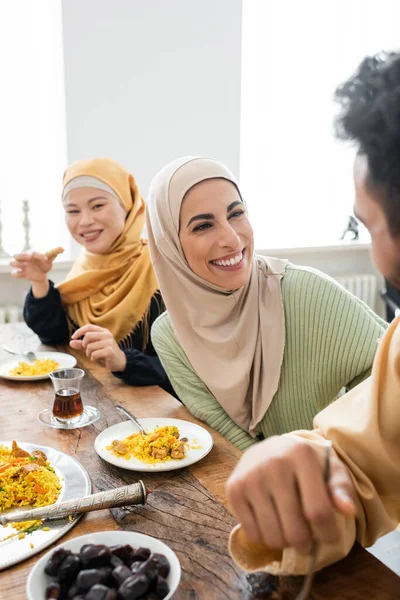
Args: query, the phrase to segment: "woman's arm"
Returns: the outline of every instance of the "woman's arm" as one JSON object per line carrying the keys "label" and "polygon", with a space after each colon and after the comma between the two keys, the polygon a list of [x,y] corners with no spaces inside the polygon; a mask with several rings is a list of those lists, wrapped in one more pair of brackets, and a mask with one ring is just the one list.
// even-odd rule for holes
{"label": "woman's arm", "polygon": [[168,376],[179,398],[195,417],[205,422],[242,450],[257,442],[246,432],[234,423],[207,388],[195,372],[177,340],[171,326],[168,313],[164,313],[154,324],[151,332],[153,344]]}
{"label": "woman's arm", "polygon": [[175,397],[177,397],[159,358],[155,353],[150,355],[133,348],[122,350],[126,356],[126,366],[124,371],[114,372],[112,374],[126,383],[133,386],[148,386],[157,385]]}
{"label": "woman's arm", "polygon": [[60,294],[50,280],[48,292],[44,297],[38,298],[34,297],[31,289],[25,297],[23,312],[24,319],[27,324],[39,337],[42,343],[51,345],[68,343],[70,337],[67,316],[62,304]]}
{"label": "woman's arm", "polygon": [[383,336],[387,324],[364,303],[346,290],[333,279],[318,271],[303,267],[289,266],[286,274],[282,281],[282,286],[287,332],[286,336],[287,340],[285,351],[302,372],[312,384],[315,401],[313,416],[335,398],[343,388],[350,389],[368,377],[370,374],[379,339]]}

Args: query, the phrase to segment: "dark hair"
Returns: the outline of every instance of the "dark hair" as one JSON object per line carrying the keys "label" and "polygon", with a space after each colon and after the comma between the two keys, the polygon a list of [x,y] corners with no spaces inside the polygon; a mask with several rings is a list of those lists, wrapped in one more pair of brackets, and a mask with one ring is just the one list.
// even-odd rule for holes
{"label": "dark hair", "polygon": [[355,141],[359,147],[358,152],[366,157],[368,165],[368,173],[366,184],[374,195],[374,199],[381,204],[387,219],[389,229],[395,237],[400,235],[400,53],[380,53],[364,59],[353,76],[336,89],[335,100],[341,105],[341,111],[335,122],[336,135],[341,139]]}

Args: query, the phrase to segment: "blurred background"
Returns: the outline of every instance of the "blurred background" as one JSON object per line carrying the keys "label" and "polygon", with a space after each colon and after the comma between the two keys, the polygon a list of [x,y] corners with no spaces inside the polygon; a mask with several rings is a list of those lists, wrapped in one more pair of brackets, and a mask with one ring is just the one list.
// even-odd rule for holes
{"label": "blurred background", "polygon": [[[18,252],[26,245],[44,251],[59,244],[67,250],[54,266],[53,280],[63,279],[78,251],[66,231],[61,206],[62,174],[67,164],[78,159],[107,156],[123,164],[134,175],[145,198],[153,175],[168,161],[182,155],[207,155],[225,162],[240,180],[255,231],[256,246],[260,251],[319,268],[337,278],[380,311],[378,295],[381,285],[370,260],[368,234],[360,227],[360,240],[340,239],[353,206],[352,171],[353,149],[333,139],[334,89],[351,74],[365,55],[383,50],[398,49],[399,1],[391,0],[371,0],[131,0],[2,0],[0,7],[0,64],[2,83],[0,122],[0,220],[1,224],[0,307],[19,306],[28,285],[10,280],[7,254]],[[23,212],[23,200],[28,201],[28,211]]]}

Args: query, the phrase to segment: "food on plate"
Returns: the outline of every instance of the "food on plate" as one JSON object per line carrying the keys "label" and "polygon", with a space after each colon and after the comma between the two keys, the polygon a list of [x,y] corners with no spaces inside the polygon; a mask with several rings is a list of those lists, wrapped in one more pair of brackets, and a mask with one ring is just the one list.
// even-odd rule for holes
{"label": "food on plate", "polygon": [[146,463],[152,463],[165,462],[174,459],[185,459],[188,442],[187,438],[180,438],[180,434],[179,429],[175,426],[163,426],[156,428],[145,435],[141,433],[135,433],[121,440],[113,440],[110,446],[107,446],[107,450],[109,450],[115,455],[129,460],[132,456]]}
{"label": "food on plate", "polygon": [[9,375],[14,376],[30,376],[45,375],[59,368],[59,363],[51,359],[37,359],[31,365],[21,360],[15,368],[9,371]]}
{"label": "food on plate", "polygon": [[46,257],[51,261],[54,261],[56,257],[64,252],[64,249],[61,247],[57,247],[53,249],[52,249],[45,253]]}
{"label": "food on plate", "polygon": [[[62,486],[60,480],[45,454],[41,450],[36,450],[30,453],[20,448],[14,439],[10,448],[0,444],[0,512],[9,509],[19,509],[25,507],[40,507],[55,503],[60,494]],[[34,526],[31,521],[22,523],[13,523],[13,527],[18,530],[28,529]]]}
{"label": "food on plate", "polygon": [[167,580],[170,570],[170,565],[168,560],[163,554],[153,553],[147,548],[134,549],[129,545],[121,545],[113,546],[86,544],[75,554],[61,547],[54,552],[50,557],[44,568],[45,573],[54,579],[47,586],[44,599],[77,598],[91,600],[140,600],[150,599],[161,600],[169,594],[169,586]]}

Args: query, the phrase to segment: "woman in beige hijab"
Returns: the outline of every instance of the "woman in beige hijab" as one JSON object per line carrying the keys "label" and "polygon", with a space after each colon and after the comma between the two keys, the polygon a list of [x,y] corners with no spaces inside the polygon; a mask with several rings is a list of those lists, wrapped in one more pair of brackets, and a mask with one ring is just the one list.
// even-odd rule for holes
{"label": "woman in beige hijab", "polygon": [[351,388],[369,375],[378,340],[384,329],[384,323],[365,305],[324,274],[279,260],[254,254],[253,231],[235,178],[225,166],[213,160],[195,157],[178,159],[167,165],[153,180],[148,199],[147,227],[152,261],[167,310],[152,326],[152,341],[178,396],[195,416],[205,421],[242,449],[265,437],[299,428],[310,427],[314,416],[337,397],[343,388]]}

